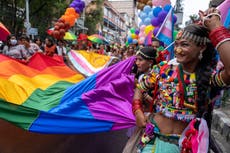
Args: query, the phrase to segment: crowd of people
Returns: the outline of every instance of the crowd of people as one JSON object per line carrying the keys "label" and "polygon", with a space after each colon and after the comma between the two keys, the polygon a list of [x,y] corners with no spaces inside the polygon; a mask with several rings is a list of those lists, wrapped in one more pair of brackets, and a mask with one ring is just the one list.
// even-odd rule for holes
{"label": "crowd of people", "polygon": [[136,44],[132,44],[128,46],[122,45],[120,43],[100,44],[93,43],[89,43],[89,40],[78,40],[70,41],[60,40],[56,40],[51,37],[48,37],[43,40],[39,37],[37,37],[33,40],[31,39],[26,35],[25,34],[18,37],[15,36],[17,35],[12,34],[8,36],[6,41],[4,42],[1,41],[0,46],[0,53],[15,59],[28,61],[29,59],[34,53],[39,52],[43,53],[48,56],[52,56],[51,57],[55,54],[60,56],[64,56],[71,50],[84,50],[89,52],[93,52],[104,55],[113,56],[117,57],[120,60],[126,59],[134,55],[137,49],[138,49],[138,45]]}
{"label": "crowd of people", "polygon": [[[129,46],[121,45],[117,43],[108,45],[87,46],[87,45],[68,44],[64,41],[60,40],[56,43],[50,38],[46,38],[44,43],[39,37],[32,42],[27,36],[22,36],[18,39],[13,35],[9,36],[6,43],[1,49],[1,53],[16,59],[28,61],[31,56],[36,52],[41,52],[48,56],[59,55],[64,57],[70,49],[91,51],[100,54],[117,57],[120,60],[124,60],[132,56],[136,55],[136,61],[132,71],[135,75],[136,81],[136,87],[132,105],[133,113],[136,118],[137,130],[131,132],[131,136],[124,149],[123,153],[131,153],[138,152],[147,153],[151,152],[158,153],[173,153],[208,152],[209,148],[210,134],[213,107],[215,102],[211,101],[216,97],[220,90],[227,87],[230,83],[230,54],[228,53],[230,44],[230,32],[221,24],[219,11],[213,7],[204,12],[200,11],[199,13],[201,20],[200,24],[192,24],[187,26],[178,33],[174,44],[175,58],[170,61],[157,60],[158,53],[158,49],[161,45],[160,41],[155,38],[152,39],[152,44],[148,46],[144,46],[136,44],[130,44]],[[219,55],[222,66],[216,72],[217,62],[217,53]]]}

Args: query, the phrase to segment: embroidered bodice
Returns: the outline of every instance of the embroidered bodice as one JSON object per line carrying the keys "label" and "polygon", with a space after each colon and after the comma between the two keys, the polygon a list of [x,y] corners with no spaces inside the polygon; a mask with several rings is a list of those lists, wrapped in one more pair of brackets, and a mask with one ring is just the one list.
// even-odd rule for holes
{"label": "embroidered bodice", "polygon": [[[155,97],[156,111],[161,113],[167,117],[188,122],[194,118],[197,107],[196,105],[197,93],[196,80],[195,73],[188,74],[182,73],[184,81],[184,84],[180,83],[183,81],[180,78],[180,73],[178,65],[169,65],[164,62],[163,62],[158,65],[154,66],[154,67],[150,74],[144,77],[137,86],[143,92],[147,90],[149,88],[155,88],[157,92]],[[185,99],[182,95],[186,95]]]}

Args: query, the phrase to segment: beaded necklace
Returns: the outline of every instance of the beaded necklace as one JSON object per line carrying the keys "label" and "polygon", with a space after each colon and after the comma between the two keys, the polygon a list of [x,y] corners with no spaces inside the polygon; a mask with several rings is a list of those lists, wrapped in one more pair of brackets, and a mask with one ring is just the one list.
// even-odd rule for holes
{"label": "beaded necklace", "polygon": [[191,108],[195,109],[196,107],[196,102],[195,105],[191,105],[186,102],[189,102],[186,88],[186,84],[188,84],[191,82],[185,82],[184,77],[184,72],[181,64],[178,65],[179,75],[179,79],[178,77],[179,81],[180,93],[181,93],[180,104],[181,107],[185,106],[189,106]]}

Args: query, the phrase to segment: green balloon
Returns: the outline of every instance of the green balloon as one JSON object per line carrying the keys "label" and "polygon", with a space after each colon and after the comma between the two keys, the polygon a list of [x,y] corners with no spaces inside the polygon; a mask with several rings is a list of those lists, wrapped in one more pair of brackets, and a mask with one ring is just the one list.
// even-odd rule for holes
{"label": "green balloon", "polygon": [[131,28],[130,31],[132,34],[135,33],[135,28]]}

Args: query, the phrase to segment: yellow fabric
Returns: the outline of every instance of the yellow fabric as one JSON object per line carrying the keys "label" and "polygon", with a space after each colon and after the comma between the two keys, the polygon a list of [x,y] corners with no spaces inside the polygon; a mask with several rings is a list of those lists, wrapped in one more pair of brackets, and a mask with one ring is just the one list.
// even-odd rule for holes
{"label": "yellow fabric", "polygon": [[23,103],[33,92],[35,90],[39,88],[43,90],[56,83],[61,80],[62,81],[66,81],[74,83],[81,81],[81,80],[85,78],[82,75],[78,74],[74,75],[74,76],[66,78],[60,78],[56,76],[52,75],[38,75],[32,78],[27,77],[23,75],[14,75],[7,80],[8,79],[4,79],[0,78],[0,98],[5,99],[5,100],[19,105]]}
{"label": "yellow fabric", "polygon": [[89,63],[90,64],[95,68],[99,68],[102,67],[108,63],[111,58],[110,56],[98,54],[93,52],[88,52],[84,50],[78,50],[80,51],[75,51],[81,54]]}

